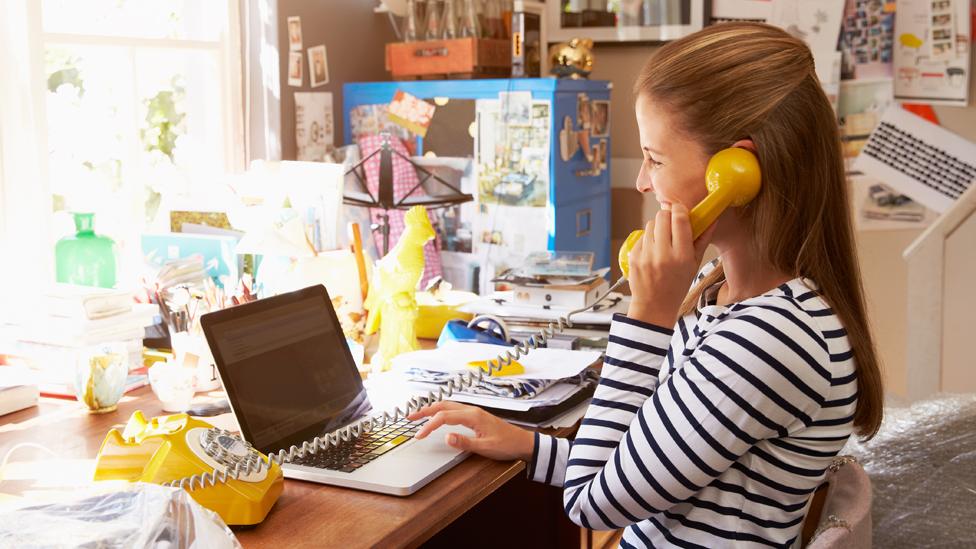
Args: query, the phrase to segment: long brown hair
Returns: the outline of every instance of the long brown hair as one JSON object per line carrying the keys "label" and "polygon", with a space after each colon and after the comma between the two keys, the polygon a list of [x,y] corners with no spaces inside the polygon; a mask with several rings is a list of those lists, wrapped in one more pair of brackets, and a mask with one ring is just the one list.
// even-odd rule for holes
{"label": "long brown hair", "polygon": [[[635,96],[645,96],[671,110],[688,136],[701,144],[710,155],[745,137],[753,140],[763,174],[763,187],[756,199],[740,211],[755,236],[756,247],[769,264],[785,273],[813,279],[845,328],[855,359],[858,393],[854,422],[857,433],[866,439],[876,434],[882,419],[883,391],[879,362],[866,317],[861,277],[856,255],[837,120],[815,72],[812,54],[804,42],[773,26],[753,23],[722,23],[664,45],[651,56],[635,84]],[[682,315],[692,311],[703,290],[724,276],[721,264],[691,290],[682,306]]]}

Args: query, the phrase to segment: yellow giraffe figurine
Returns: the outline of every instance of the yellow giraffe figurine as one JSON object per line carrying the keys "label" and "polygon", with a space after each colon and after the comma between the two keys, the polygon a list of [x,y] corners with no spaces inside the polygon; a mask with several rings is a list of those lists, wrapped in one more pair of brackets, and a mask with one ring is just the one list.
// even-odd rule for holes
{"label": "yellow giraffe figurine", "polygon": [[434,238],[435,234],[424,206],[414,206],[404,216],[405,227],[398,242],[377,264],[364,306],[369,312],[366,329],[366,334],[374,334],[379,328],[380,336],[378,352],[371,358],[372,371],[384,371],[390,368],[391,361],[396,355],[419,349],[414,328],[419,309],[415,296],[416,288],[424,271],[425,261],[423,249],[425,244]]}

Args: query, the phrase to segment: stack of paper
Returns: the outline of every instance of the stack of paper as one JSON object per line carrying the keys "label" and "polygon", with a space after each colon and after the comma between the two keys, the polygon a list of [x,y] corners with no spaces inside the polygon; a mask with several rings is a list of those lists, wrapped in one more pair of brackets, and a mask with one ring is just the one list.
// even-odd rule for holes
{"label": "stack of paper", "polygon": [[[502,391],[473,388],[454,393],[450,400],[509,410],[526,411],[536,407],[556,405],[566,400],[578,391],[584,370],[599,361],[602,356],[600,352],[541,348],[533,350],[517,360],[524,366],[524,373],[497,377],[484,381],[484,385],[495,383],[500,386],[520,381],[537,385],[540,390],[515,398],[504,396]],[[468,363],[494,359],[509,349],[501,346],[477,343],[451,342],[437,349],[412,352],[398,356],[393,361],[393,370],[413,383],[431,388],[455,378],[457,373],[472,370]]]}
{"label": "stack of paper", "polygon": [[[80,354],[88,347],[108,343],[121,343],[128,353],[130,370],[142,368],[143,339],[146,326],[152,325],[158,312],[156,305],[134,303],[132,292],[63,285],[58,285],[48,290],[31,295],[7,296],[4,316],[0,321],[0,351],[26,359],[39,372],[41,393],[63,396],[72,395],[76,364]],[[130,380],[131,385],[139,386],[140,379]]]}
{"label": "stack of paper", "polygon": [[22,367],[0,365],[0,416],[36,405],[39,394],[38,386],[34,377],[30,371]]}

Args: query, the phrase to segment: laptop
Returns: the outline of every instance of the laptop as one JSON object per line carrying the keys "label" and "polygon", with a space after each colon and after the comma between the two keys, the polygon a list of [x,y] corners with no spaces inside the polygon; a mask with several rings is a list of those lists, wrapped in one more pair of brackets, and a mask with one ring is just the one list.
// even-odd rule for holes
{"label": "laptop", "polygon": [[[260,451],[268,455],[334,431],[365,418],[372,409],[326,288],[319,285],[203,315],[201,322],[227,396],[244,438]],[[402,420],[379,430],[282,465],[284,477],[402,496],[411,494],[465,458],[468,454],[446,445],[446,432],[472,433],[461,426],[443,426],[421,441],[413,438],[422,423]]]}

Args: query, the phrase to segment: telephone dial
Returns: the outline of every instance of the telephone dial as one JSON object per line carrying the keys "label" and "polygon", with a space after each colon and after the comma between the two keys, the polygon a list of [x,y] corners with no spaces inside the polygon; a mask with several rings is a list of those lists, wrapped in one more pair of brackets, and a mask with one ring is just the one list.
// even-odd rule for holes
{"label": "telephone dial", "polygon": [[[256,524],[263,520],[284,488],[280,464],[358,437],[365,432],[382,428],[423,407],[451,396],[454,392],[472,386],[486,377],[499,374],[520,357],[543,345],[556,334],[573,325],[571,318],[596,306],[627,281],[629,274],[628,254],[644,230],[636,230],[630,234],[621,248],[618,257],[623,275],[606,293],[590,306],[572,311],[543,328],[540,332],[488,362],[484,367],[460,372],[449,383],[425,395],[412,397],[404,407],[372,417],[330,433],[268,455],[261,454],[237,434],[215,428],[205,422],[183,414],[158,417],[147,421],[140,411],[135,412],[122,432],[112,428],[103,443],[96,462],[95,480],[119,479],[160,483],[186,489],[196,501],[219,514],[227,524],[238,525]],[[710,159],[706,172],[707,197],[689,213],[693,234],[696,239],[729,206],[743,207],[759,193],[761,181],[758,161],[752,153],[739,147],[721,150]]]}

